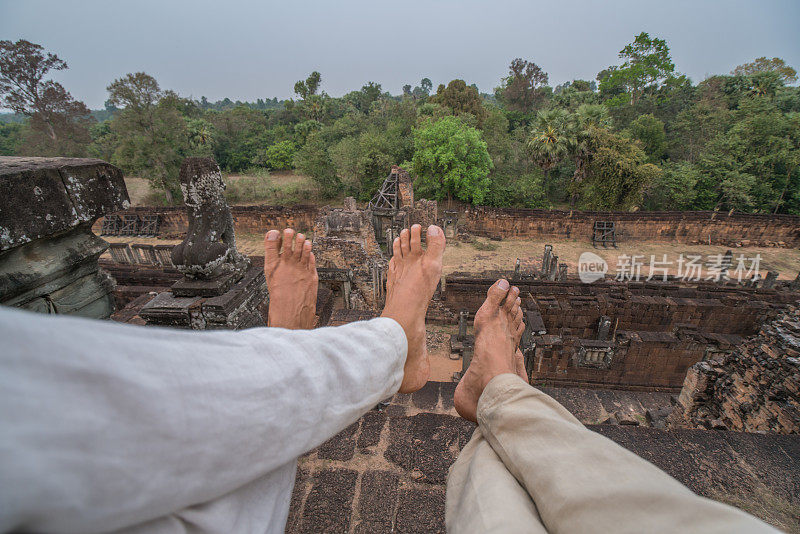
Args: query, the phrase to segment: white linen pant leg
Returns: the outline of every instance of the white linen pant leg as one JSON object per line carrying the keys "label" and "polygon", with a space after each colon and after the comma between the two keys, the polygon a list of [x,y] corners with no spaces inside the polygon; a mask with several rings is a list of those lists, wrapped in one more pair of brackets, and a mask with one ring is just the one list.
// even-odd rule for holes
{"label": "white linen pant leg", "polygon": [[[288,514],[291,495],[295,480],[297,462],[293,461],[242,487],[211,501],[182,509],[174,513],[140,524],[114,531],[114,534],[164,534],[185,533],[189,534],[212,533],[265,532],[283,533]],[[278,498],[270,497],[278,494]]]}
{"label": "white linen pant leg", "polygon": [[[205,510],[236,509],[238,500],[213,502],[272,474],[287,482],[266,487],[261,510],[271,510],[268,524],[250,529],[245,518],[236,532],[281,532],[284,528],[294,470],[295,458],[342,430],[383,399],[398,391],[408,346],[401,326],[387,318],[307,331],[261,328],[239,331],[194,332],[43,315],[0,306],[0,532],[14,529],[45,532],[106,532],[142,524],[181,511],[182,524],[193,518],[192,507],[209,503]],[[217,524],[211,518],[198,523]]]}
{"label": "white linen pant leg", "polygon": [[[653,465],[608,439],[587,429],[559,403],[513,374],[503,374],[492,379],[479,399],[477,415],[480,432],[510,474],[528,494],[547,533],[592,533],[596,532],[639,533],[777,533],[769,525],[737,509],[699,496]],[[496,462],[489,454],[485,462],[477,455],[457,458],[448,479],[447,498],[447,530],[456,533],[478,531],[470,528],[471,522],[506,525],[496,532],[539,532],[539,526],[531,523],[530,506],[521,506],[515,511],[502,503],[519,502],[519,489],[509,482],[492,486],[479,484],[491,470],[497,470]],[[469,502],[488,498],[499,504],[495,508],[470,506]],[[482,488],[490,489],[496,494],[490,498]],[[470,484],[479,495],[471,497]],[[504,517],[484,517],[494,513]],[[459,511],[465,517],[453,517]]]}

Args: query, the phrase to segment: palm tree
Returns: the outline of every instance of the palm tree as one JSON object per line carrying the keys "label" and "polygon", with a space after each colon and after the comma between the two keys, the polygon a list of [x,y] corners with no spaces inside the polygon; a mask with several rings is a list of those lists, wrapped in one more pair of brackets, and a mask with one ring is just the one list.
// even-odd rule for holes
{"label": "palm tree", "polygon": [[579,124],[583,128],[594,127],[607,128],[611,126],[611,118],[607,107],[602,104],[583,104],[578,107],[575,114]]}
{"label": "palm tree", "polygon": [[571,193],[570,206],[574,207],[578,198],[580,185],[586,176],[587,168],[591,156],[590,149],[590,142],[593,130],[610,128],[612,122],[607,107],[601,104],[583,104],[577,109],[570,122],[572,134],[569,138],[571,142],[570,150],[575,164],[575,169],[570,186]]}
{"label": "palm tree", "polygon": [[531,153],[534,162],[541,167],[545,174],[545,190],[549,179],[549,173],[551,169],[569,155],[571,142],[569,134],[569,115],[564,109],[552,109],[538,112],[529,138],[526,144]]}
{"label": "palm tree", "polygon": [[190,142],[194,148],[204,148],[210,146],[213,140],[213,133],[211,125],[207,121],[200,119],[194,119],[189,121],[188,126]]}

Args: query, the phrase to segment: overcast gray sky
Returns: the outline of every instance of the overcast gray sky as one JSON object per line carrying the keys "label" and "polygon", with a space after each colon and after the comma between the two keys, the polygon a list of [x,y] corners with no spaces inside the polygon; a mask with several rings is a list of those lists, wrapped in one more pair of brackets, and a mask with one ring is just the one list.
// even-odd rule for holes
{"label": "overcast gray sky", "polygon": [[667,40],[678,70],[689,75],[695,83],[712,74],[725,73],[757,56],[780,57],[800,69],[800,0],[553,0],[543,1],[403,0],[256,1],[156,0],[0,0],[0,39],[29,39],[58,54],[71,68],[54,76],[77,98],[94,108],[102,108],[109,82],[129,72],[144,71],[154,76],[164,88],[172,89],[185,96],[247,100],[291,97],[294,82],[316,69],[322,73],[322,90],[337,97],[372,80],[396,95],[405,83],[417,84],[422,77],[429,77],[435,85],[458,77],[477,84],[481,91],[491,92],[516,56],[534,61],[549,73],[551,86],[574,78],[593,79],[598,71],[618,62],[618,52],[642,30]]}

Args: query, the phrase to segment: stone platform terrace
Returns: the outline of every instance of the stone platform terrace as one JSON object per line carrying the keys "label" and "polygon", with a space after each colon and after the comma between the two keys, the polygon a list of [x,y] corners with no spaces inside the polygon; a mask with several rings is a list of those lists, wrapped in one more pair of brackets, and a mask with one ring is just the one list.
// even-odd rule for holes
{"label": "stone platform terrace", "polygon": [[[455,416],[451,399],[456,384],[432,382],[413,395],[397,395],[300,460],[286,533],[429,533],[444,532],[445,485],[448,469],[472,434],[474,425]],[[752,434],[721,431],[686,430],[670,431],[631,425],[589,425],[590,429],[611,439],[656,465],[701,495],[738,506],[788,532],[800,532],[800,436]],[[543,388],[585,422],[591,423],[622,409],[655,410],[670,402],[667,394],[571,389]]]}

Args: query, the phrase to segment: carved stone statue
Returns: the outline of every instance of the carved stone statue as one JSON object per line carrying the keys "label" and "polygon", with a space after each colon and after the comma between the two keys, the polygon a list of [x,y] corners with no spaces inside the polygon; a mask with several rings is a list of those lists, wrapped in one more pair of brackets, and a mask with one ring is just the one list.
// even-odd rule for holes
{"label": "carved stone statue", "polygon": [[180,169],[180,182],[188,217],[188,231],[185,240],[173,249],[172,260],[178,270],[190,278],[208,279],[226,273],[245,270],[249,265],[249,259],[238,252],[236,248],[233,218],[224,196],[225,185],[219,167],[213,158],[186,158]]}

